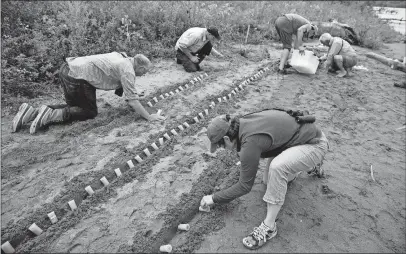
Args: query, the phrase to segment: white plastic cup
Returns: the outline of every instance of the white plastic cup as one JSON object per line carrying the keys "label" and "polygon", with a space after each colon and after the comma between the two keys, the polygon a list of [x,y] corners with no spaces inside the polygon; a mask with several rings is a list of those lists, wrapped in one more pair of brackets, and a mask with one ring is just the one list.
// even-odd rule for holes
{"label": "white plastic cup", "polygon": [[184,90],[181,85],[180,87],[179,85],[178,89],[181,91],[183,91]]}
{"label": "white plastic cup", "polygon": [[179,224],[178,227],[179,230],[188,231],[190,230],[190,225],[188,224]]}
{"label": "white plastic cup", "polygon": [[136,160],[140,163],[143,161],[139,155],[137,155],[136,157],[135,155],[135,160]]}
{"label": "white plastic cup", "polygon": [[151,146],[152,146],[154,150],[158,150],[159,149],[157,145],[154,143],[152,143]]}
{"label": "white plastic cup", "polygon": [[204,117],[203,113],[199,113],[198,115],[203,119],[204,119]]}
{"label": "white plastic cup", "polygon": [[228,96],[230,100],[232,96],[230,92],[228,95]]}
{"label": "white plastic cup", "polygon": [[187,122],[184,122],[183,125],[187,128],[191,127],[190,126]]}
{"label": "white plastic cup", "polygon": [[193,119],[194,119],[197,124],[199,122],[198,117],[194,117]]}
{"label": "white plastic cup", "polygon": [[172,247],[169,243],[168,245],[164,245],[160,246],[160,252],[165,252],[170,253],[172,251]]}
{"label": "white plastic cup", "polygon": [[218,102],[221,102],[221,98],[217,98]]}
{"label": "white plastic cup", "polygon": [[172,90],[169,94],[173,96],[174,94],[174,92]]}
{"label": "white plastic cup", "polygon": [[176,136],[179,134],[173,129],[172,128],[171,133]]}
{"label": "white plastic cup", "polygon": [[162,99],[166,98],[161,94],[159,97]]}
{"label": "white plastic cup", "polygon": [[109,185],[109,183],[107,179],[105,178],[107,177],[102,177],[100,180],[103,184],[105,186]]}
{"label": "white plastic cup", "polygon": [[242,85],[239,85],[239,87],[242,91],[243,89]]}
{"label": "white plastic cup", "polygon": [[147,102],[147,104],[149,107],[153,107],[152,103],[151,102]]}
{"label": "white plastic cup", "polygon": [[204,111],[207,116],[209,114],[208,109],[205,109]]}
{"label": "white plastic cup", "polygon": [[158,100],[155,96],[153,99],[157,104]]}
{"label": "white plastic cup", "polygon": [[180,92],[178,88],[177,90],[176,88],[175,93],[179,93]]}
{"label": "white plastic cup", "polygon": [[241,162],[239,160],[236,164],[237,166],[241,164]]}
{"label": "white plastic cup", "polygon": [[40,228],[34,223],[29,227],[29,229],[30,231],[34,233],[34,234],[38,236],[39,235],[44,231]]}
{"label": "white plastic cup", "polygon": [[163,135],[167,140],[171,140],[170,136],[166,133]]}
{"label": "white plastic cup", "polygon": [[215,106],[215,102],[213,101],[212,100],[211,105]]}
{"label": "white plastic cup", "polygon": [[113,171],[116,173],[117,177],[120,177],[122,174],[120,169],[118,168],[117,168]]}
{"label": "white plastic cup", "polygon": [[156,114],[159,115],[163,112],[161,111],[163,110],[159,109]]}
{"label": "white plastic cup", "polygon": [[159,138],[159,142],[161,146],[162,145],[164,144],[164,139],[163,138]]}
{"label": "white plastic cup", "polygon": [[148,148],[146,148],[142,151],[147,155],[147,157],[151,156],[151,154]]}
{"label": "white plastic cup", "polygon": [[69,205],[72,211],[78,208],[77,207],[77,206],[74,200],[72,200],[68,202]]}
{"label": "white plastic cup", "polygon": [[167,93],[165,93],[165,97],[169,97],[169,94]]}
{"label": "white plastic cup", "polygon": [[196,82],[198,81],[198,78],[194,77],[196,78],[192,79]]}
{"label": "white plastic cup", "polygon": [[203,74],[207,77],[208,77],[208,74],[206,73]]}
{"label": "white plastic cup", "polygon": [[201,206],[199,206],[199,211],[204,212],[210,212],[210,207],[208,206],[205,208]]}
{"label": "white plastic cup", "polygon": [[1,245],[1,249],[7,254],[10,253],[14,253],[15,251],[15,250],[9,242],[8,240],[7,242],[6,242]]}
{"label": "white plastic cup", "polygon": [[186,89],[189,88],[188,84],[185,84],[185,87]]}
{"label": "white plastic cup", "polygon": [[185,128],[181,125],[178,126],[178,127],[180,131],[183,131],[184,129]]}
{"label": "white plastic cup", "polygon": [[199,76],[202,80],[204,78],[204,74],[202,74]]}
{"label": "white plastic cup", "polygon": [[208,106],[212,109],[214,108],[214,105],[213,106],[212,104]]}
{"label": "white plastic cup", "polygon": [[223,98],[224,101],[227,101],[227,99],[225,95]]}
{"label": "white plastic cup", "polygon": [[90,195],[93,195],[94,193],[93,188],[92,190],[91,186],[86,186],[88,187],[85,187],[86,192]]}
{"label": "white plastic cup", "polygon": [[193,86],[194,82],[192,79],[190,82]]}
{"label": "white plastic cup", "polygon": [[231,93],[235,95],[236,95],[236,93],[233,89]]}
{"label": "white plastic cup", "polygon": [[128,162],[127,160],[127,165],[128,165],[130,169],[135,167],[132,161],[133,160],[129,160]]}
{"label": "white plastic cup", "polygon": [[56,223],[58,220],[55,213],[53,212],[49,213],[47,215],[51,221],[52,224]]}

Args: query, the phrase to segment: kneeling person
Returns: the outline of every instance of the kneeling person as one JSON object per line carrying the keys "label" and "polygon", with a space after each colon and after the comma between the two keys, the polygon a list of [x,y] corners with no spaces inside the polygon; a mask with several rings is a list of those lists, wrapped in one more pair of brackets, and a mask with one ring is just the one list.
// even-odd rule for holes
{"label": "kneeling person", "polygon": [[21,126],[33,120],[30,129],[30,133],[33,134],[43,127],[55,123],[68,122],[76,120],[82,121],[96,117],[98,113],[96,101],[96,89],[107,90],[115,90],[117,95],[122,96],[123,91],[127,102],[132,108],[144,118],[148,120],[163,120],[164,117],[154,114],[149,114],[139,101],[139,96],[135,86],[135,77],[144,75],[149,70],[151,63],[148,58],[141,54],[138,54],[134,57],[127,57],[125,53],[112,52],[111,53],[71,58],[66,58],[67,62],[62,65],[59,72],[59,78],[64,94],[66,104],[54,105],[43,105],[37,110],[25,102],[20,106],[19,111],[13,120],[12,132],[16,132],[20,130]]}

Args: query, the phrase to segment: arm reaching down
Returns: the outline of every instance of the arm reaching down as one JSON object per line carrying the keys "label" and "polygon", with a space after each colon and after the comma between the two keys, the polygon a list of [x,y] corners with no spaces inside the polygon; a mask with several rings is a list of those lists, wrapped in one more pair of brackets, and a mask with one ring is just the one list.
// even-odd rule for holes
{"label": "arm reaching down", "polygon": [[144,118],[149,121],[161,120],[165,120],[165,117],[161,116],[157,114],[149,114],[141,104],[139,101],[140,100],[129,100],[128,102],[131,107]]}

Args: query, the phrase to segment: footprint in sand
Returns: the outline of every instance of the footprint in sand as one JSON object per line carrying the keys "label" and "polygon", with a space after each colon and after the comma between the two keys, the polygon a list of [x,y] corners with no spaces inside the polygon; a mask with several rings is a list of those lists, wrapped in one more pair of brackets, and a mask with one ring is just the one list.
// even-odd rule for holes
{"label": "footprint in sand", "polygon": [[337,196],[336,195],[327,185],[322,185],[321,188],[321,193],[329,198],[333,198]]}

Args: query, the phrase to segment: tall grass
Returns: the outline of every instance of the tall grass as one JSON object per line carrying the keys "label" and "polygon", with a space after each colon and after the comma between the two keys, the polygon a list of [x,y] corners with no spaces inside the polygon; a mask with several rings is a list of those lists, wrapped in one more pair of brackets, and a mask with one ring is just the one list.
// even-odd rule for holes
{"label": "tall grass", "polygon": [[[337,1],[162,1],[40,1],[31,2],[2,1],[1,31],[2,41],[2,94],[17,94],[26,91],[32,82],[51,82],[57,69],[67,56],[81,56],[116,51],[124,51],[131,55],[142,52],[151,58],[162,57],[174,57],[174,45],[181,34],[190,27],[198,26],[203,27],[215,26],[219,28],[223,40],[227,42],[243,42],[248,25],[266,25],[266,30],[251,30],[248,43],[265,43],[278,38],[273,24],[276,18],[285,13],[297,13],[313,21],[327,21],[332,18],[351,26],[361,35],[361,44],[366,47],[375,48],[399,36],[387,23],[379,20],[372,10],[365,2]],[[33,96],[41,91],[34,90]]]}

